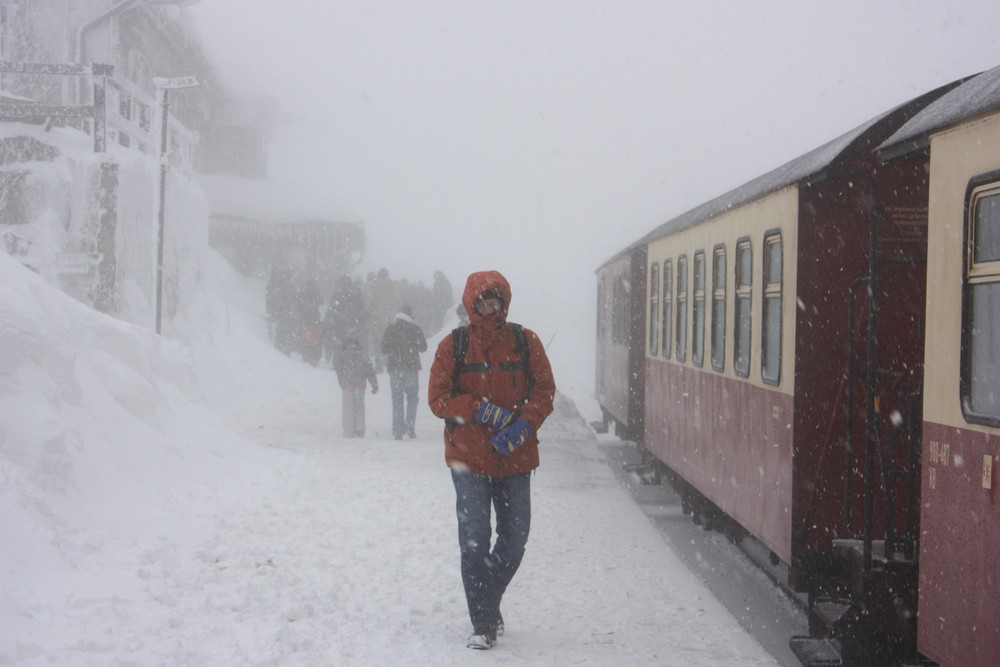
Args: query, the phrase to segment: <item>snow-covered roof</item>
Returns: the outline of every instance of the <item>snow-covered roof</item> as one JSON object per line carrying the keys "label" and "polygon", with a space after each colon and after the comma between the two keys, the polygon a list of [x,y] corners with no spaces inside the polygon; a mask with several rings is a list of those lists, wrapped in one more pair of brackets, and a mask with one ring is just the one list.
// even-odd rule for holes
{"label": "snow-covered roof", "polygon": [[330,199],[329,194],[309,190],[298,183],[265,179],[249,179],[220,174],[198,176],[209,204],[210,215],[217,218],[240,219],[268,223],[283,223],[307,220],[323,220],[339,222],[357,222],[360,218],[346,206]]}
{"label": "snow-covered roof", "polygon": [[930,140],[930,135],[937,131],[974,117],[1000,109],[1000,66],[967,79],[962,83],[927,106],[906,123],[876,150],[881,160],[888,161],[927,148]]}

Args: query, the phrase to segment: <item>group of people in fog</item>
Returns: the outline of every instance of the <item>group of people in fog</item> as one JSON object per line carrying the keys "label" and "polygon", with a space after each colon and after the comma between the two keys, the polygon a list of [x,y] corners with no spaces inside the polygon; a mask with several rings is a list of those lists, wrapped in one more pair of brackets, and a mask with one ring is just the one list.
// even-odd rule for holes
{"label": "group of people in fog", "polygon": [[379,374],[385,370],[385,359],[379,345],[384,331],[394,319],[400,304],[410,305],[414,320],[429,337],[440,330],[455,301],[451,283],[442,271],[435,271],[431,287],[404,279],[392,279],[387,268],[353,278],[343,275],[334,280],[332,285],[323,285],[307,272],[276,265],[266,285],[267,317],[275,347],[286,355],[299,354],[303,360],[315,365],[324,359],[329,362],[336,345],[344,341],[349,331],[356,329]]}
{"label": "group of people in fog", "polygon": [[364,281],[344,275],[336,279],[328,300],[324,302],[314,279],[308,276],[297,280],[290,270],[278,267],[273,270],[266,291],[266,305],[275,347],[288,356],[297,351],[305,362],[318,365],[324,358],[335,368],[343,395],[343,432],[345,437],[363,437],[365,432],[364,390],[370,385],[372,393],[378,392],[378,375],[387,372],[392,396],[394,438],[416,437],[415,422],[419,391],[420,354],[427,349],[425,331],[432,335],[439,331],[453,302],[452,285],[442,271],[435,271],[433,287],[429,290],[421,283],[412,284],[405,280],[392,280],[386,267],[369,274]]}
{"label": "group of people in fog", "polygon": [[[392,322],[386,327],[378,347],[385,360],[385,369],[389,376],[392,405],[392,430],[395,440],[401,440],[404,435],[416,439],[415,427],[419,388],[420,354],[428,348],[423,331],[413,318],[413,312],[409,305],[401,304]],[[332,364],[337,373],[338,381],[342,390],[342,426],[344,437],[363,437],[365,430],[364,392],[369,383],[373,394],[379,391],[376,369],[362,343],[357,329],[351,328],[342,341],[335,344],[332,353]]]}
{"label": "group of people in fog", "polygon": [[[490,649],[506,631],[500,608],[502,599],[523,558],[531,522],[530,477],[539,464],[537,432],[554,407],[555,383],[545,349],[535,332],[506,320],[512,292],[506,278],[495,270],[470,274],[455,313],[460,325],[441,340],[435,352],[428,384],[428,402],[432,413],[444,421],[445,458],[455,489],[461,576],[473,631],[465,643],[470,649]],[[385,268],[359,284],[346,275],[337,280],[321,319],[321,304],[314,281],[306,281],[297,289],[286,274],[275,270],[267,289],[268,314],[274,326],[274,345],[287,355],[296,348],[295,327],[301,327],[298,344],[304,360],[316,363],[325,355],[335,369],[342,392],[342,425],[345,438],[364,437],[366,425],[364,403],[366,390],[379,391],[378,374],[387,373],[392,394],[392,431],[394,439],[416,438],[415,425],[419,394],[420,355],[428,349],[425,333],[437,334],[453,305],[451,285],[438,270],[429,302],[405,291],[406,284],[391,280]],[[319,345],[305,328],[319,326]]]}

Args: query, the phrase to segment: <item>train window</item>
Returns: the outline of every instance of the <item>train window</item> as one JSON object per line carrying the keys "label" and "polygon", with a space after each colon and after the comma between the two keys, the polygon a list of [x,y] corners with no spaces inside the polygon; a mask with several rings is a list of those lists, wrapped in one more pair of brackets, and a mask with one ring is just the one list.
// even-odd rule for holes
{"label": "train window", "polygon": [[607,330],[605,322],[606,314],[606,276],[601,276],[598,281],[597,306],[597,310],[598,314],[596,326],[596,337],[599,342],[604,340],[607,334]]}
{"label": "train window", "polygon": [[649,324],[648,341],[649,355],[656,356],[659,350],[659,342],[658,337],[660,317],[659,310],[659,291],[660,287],[659,264],[654,262],[650,267],[649,272],[649,294],[650,298],[649,311]]}
{"label": "train window", "polygon": [[615,344],[624,345],[628,344],[629,333],[628,329],[630,316],[629,309],[629,285],[624,276],[620,275],[616,277],[613,290],[612,340]]}
{"label": "train window", "polygon": [[1000,183],[995,181],[971,189],[967,205],[968,234],[969,243],[964,290],[964,319],[962,347],[962,374],[961,383],[963,411],[967,421],[1000,427]]}
{"label": "train window", "polygon": [[712,314],[711,347],[712,368],[717,371],[723,371],[725,367],[725,341],[727,297],[726,291],[727,259],[725,246],[721,245],[714,248],[713,257]]}
{"label": "train window", "polygon": [[697,251],[694,258],[693,270],[692,343],[692,362],[699,367],[703,365],[704,355],[704,344],[706,296],[705,291],[705,256],[703,251]]}
{"label": "train window", "polygon": [[749,377],[750,357],[752,273],[752,247],[749,239],[741,239],[737,245],[735,275],[736,281],[734,339],[734,369],[737,375],[744,377]]}
{"label": "train window", "polygon": [[673,270],[671,261],[665,260],[663,263],[663,282],[662,297],[663,301],[662,310],[662,354],[665,359],[671,358],[672,344],[672,328],[673,324],[672,320],[673,300]]}
{"label": "train window", "polygon": [[774,233],[765,237],[763,250],[764,268],[761,356],[761,368],[762,378],[765,383],[778,385],[780,381],[781,357],[781,339],[782,329],[781,325],[782,303],[782,243],[780,234]]}
{"label": "train window", "polygon": [[682,362],[686,361],[687,353],[687,299],[688,261],[686,256],[678,257],[676,303],[676,333],[675,348],[677,361]]}

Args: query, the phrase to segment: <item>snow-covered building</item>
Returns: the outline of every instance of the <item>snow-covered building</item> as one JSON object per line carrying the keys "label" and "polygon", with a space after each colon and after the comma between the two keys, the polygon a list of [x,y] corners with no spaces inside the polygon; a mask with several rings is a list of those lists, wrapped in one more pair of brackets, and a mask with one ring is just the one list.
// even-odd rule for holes
{"label": "snow-covered building", "polygon": [[330,210],[326,202],[312,201],[300,184],[271,181],[256,181],[217,174],[201,176],[200,181],[208,198],[210,213],[210,242],[229,262],[235,269],[247,276],[265,278],[273,267],[288,268],[296,282],[314,281],[324,295],[329,294],[339,276],[351,275],[364,256],[366,240],[364,225],[348,210]]}
{"label": "snow-covered building", "polygon": [[267,98],[229,98],[185,8],[192,0],[47,0],[43,2],[0,0],[0,236],[8,253],[85,303],[135,322],[150,324],[153,309],[169,318],[198,274],[198,255],[208,247],[209,205],[197,173],[224,173],[257,180],[267,176],[267,140],[278,116],[278,102]]}
{"label": "snow-covered building", "polygon": [[[103,111],[108,144],[134,148],[141,153],[156,154],[160,147],[156,78],[196,77],[201,86],[170,97],[169,150],[176,153],[174,160],[188,166],[195,164],[199,136],[210,129],[214,116],[228,103],[212,64],[203,51],[196,31],[183,9],[191,0],[108,0],[93,2],[60,0],[32,3],[15,0],[0,0],[0,57],[6,66],[0,72],[0,88],[40,104],[94,106],[95,114]],[[95,131],[93,119],[49,117],[51,123],[76,127],[92,135]],[[103,101],[94,94],[103,92]],[[49,67],[41,72],[37,65]]]}

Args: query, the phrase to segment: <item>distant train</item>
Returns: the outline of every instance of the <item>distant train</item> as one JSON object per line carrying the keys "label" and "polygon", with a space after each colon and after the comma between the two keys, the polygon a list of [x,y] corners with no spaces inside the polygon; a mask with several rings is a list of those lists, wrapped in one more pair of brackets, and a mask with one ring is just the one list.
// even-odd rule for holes
{"label": "distant train", "polygon": [[808,597],[810,636],[791,638],[791,648],[803,665],[996,665],[1000,651],[1000,364],[1000,67],[927,93],[784,165],[657,227],[598,267],[597,378],[598,403],[620,436],[638,441],[672,481],[695,520],[739,540],[748,534],[768,547],[774,563],[785,565],[787,587]]}

